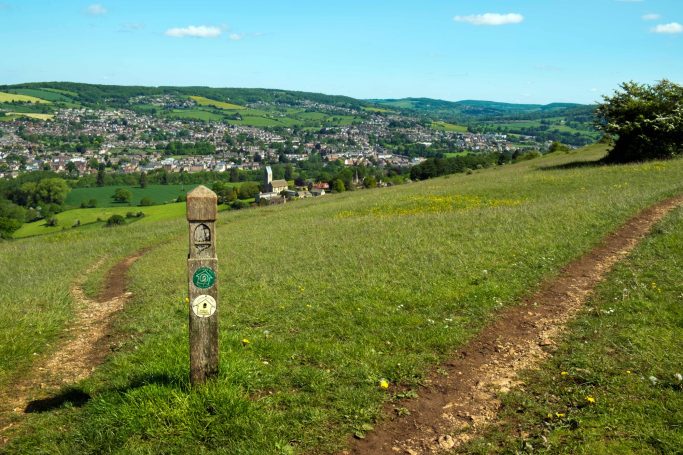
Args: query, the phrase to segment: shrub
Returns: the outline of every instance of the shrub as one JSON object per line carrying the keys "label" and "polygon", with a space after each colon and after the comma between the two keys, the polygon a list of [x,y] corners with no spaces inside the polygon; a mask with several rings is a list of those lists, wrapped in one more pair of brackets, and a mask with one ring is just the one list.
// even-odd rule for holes
{"label": "shrub", "polygon": [[632,82],[623,83],[620,91],[616,91],[611,97],[605,96],[603,103],[599,104],[596,110],[596,127],[615,139],[614,147],[608,152],[607,161],[614,162],[627,162],[666,158],[683,153],[683,90],[683,86],[663,79],[654,86]]}
{"label": "shrub", "polygon": [[140,201],[139,205],[142,206],[150,206],[154,205],[154,201],[151,198],[147,197],[143,197]]}
{"label": "shrub", "polygon": [[117,214],[113,214],[107,221],[106,226],[110,227],[122,225],[126,224],[125,219],[123,216]]}

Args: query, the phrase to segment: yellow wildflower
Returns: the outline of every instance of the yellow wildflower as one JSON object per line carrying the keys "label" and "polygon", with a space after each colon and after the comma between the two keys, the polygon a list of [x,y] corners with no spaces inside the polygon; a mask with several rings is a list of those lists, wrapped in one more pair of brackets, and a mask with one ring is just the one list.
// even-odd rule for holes
{"label": "yellow wildflower", "polygon": [[379,382],[379,384],[380,388],[384,389],[388,389],[389,387],[389,382],[385,379],[381,379]]}
{"label": "yellow wildflower", "polygon": [[241,341],[244,347],[245,346],[246,346],[250,344],[250,341],[247,339],[245,338],[241,340]]}
{"label": "yellow wildflower", "polygon": [[556,415],[555,413],[556,417],[561,418],[565,417],[565,414],[563,413],[556,413]]}
{"label": "yellow wildflower", "polygon": [[186,297],[185,299],[185,303],[189,303],[190,301],[189,297]]}
{"label": "yellow wildflower", "polygon": [[591,403],[595,403],[596,401],[594,397],[590,396],[586,396],[586,398],[587,402]]}
{"label": "yellow wildflower", "polygon": [[569,373],[566,371],[562,371],[560,374],[563,376],[567,376]]}

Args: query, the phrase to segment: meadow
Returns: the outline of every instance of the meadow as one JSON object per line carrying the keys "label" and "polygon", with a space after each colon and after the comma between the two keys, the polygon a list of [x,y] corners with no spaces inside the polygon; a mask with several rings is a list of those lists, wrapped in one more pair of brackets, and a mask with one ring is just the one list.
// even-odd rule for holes
{"label": "meadow", "polygon": [[236,110],[245,109],[244,107],[236,104],[214,100],[200,96],[190,96],[189,98],[193,100],[198,104],[202,106],[211,106],[216,107],[221,109],[232,110]]}
{"label": "meadow", "polygon": [[[132,302],[113,322],[112,330],[126,341],[77,388],[93,398],[81,407],[67,406],[47,413],[27,415],[6,453],[64,453],[332,453],[343,448],[350,434],[363,435],[379,417],[382,404],[390,400],[399,410],[401,398],[421,384],[428,372],[477,332],[501,308],[513,304],[644,207],[682,190],[683,159],[618,166],[565,166],[576,161],[594,161],[605,154],[603,146],[593,146],[577,152],[553,154],[530,161],[394,187],[338,194],[279,206],[222,213],[218,221],[219,290],[221,363],[219,377],[205,386],[191,389],[188,383],[185,222],[172,220],[107,229],[66,232],[0,244],[0,334],[0,384],[7,386],[26,369],[34,355],[48,355],[73,310],[68,288],[99,256],[110,258],[89,277],[88,290],[95,292],[104,269],[116,259],[149,243],[157,245],[131,269]],[[27,315],[22,306],[29,303],[37,309]],[[379,386],[381,379],[389,383],[387,390]]]}
{"label": "meadow", "polygon": [[150,184],[143,188],[139,186],[111,186],[88,188],[75,188],[70,191],[66,198],[65,205],[72,207],[80,207],[82,202],[87,202],[91,199],[96,199],[97,203],[97,207],[120,207],[129,205],[115,202],[112,196],[117,188],[124,188],[131,192],[132,196],[130,205],[134,206],[139,205],[141,199],[145,197],[150,198],[154,203],[159,204],[174,202],[179,195],[183,195],[197,186],[196,184],[178,185],[154,185]]}
{"label": "meadow", "polygon": [[32,96],[14,93],[0,92],[0,103],[9,102],[14,102],[37,103],[39,104],[44,103],[49,103],[49,101]]}
{"label": "meadow", "polygon": [[468,128],[465,126],[453,124],[447,122],[441,121],[432,122],[431,128],[449,132],[457,132],[464,133],[468,132]]}
{"label": "meadow", "polygon": [[50,226],[43,220],[27,223],[14,233],[13,238],[17,239],[27,237],[48,234],[74,228],[81,232],[86,229],[103,227],[108,218],[115,214],[125,216],[129,213],[135,213],[142,212],[145,216],[141,218],[133,218],[128,221],[134,221],[143,225],[157,221],[180,218],[185,215],[185,203],[168,204],[142,207],[130,206],[124,206],[104,208],[88,208],[68,210],[55,215],[57,222],[55,226]]}
{"label": "meadow", "polygon": [[601,284],[581,315],[570,327],[569,333],[551,360],[542,365],[538,371],[528,372],[523,379],[526,386],[503,397],[502,421],[469,445],[462,448],[460,452],[473,454],[510,453],[521,448],[539,453],[556,453],[570,448],[576,454],[617,453],[635,453],[639,454],[678,453],[683,445],[683,368],[680,361],[683,356],[683,328],[680,323],[683,313],[680,302],[683,291],[683,268],[681,262],[683,247],[683,209],[679,208],[660,224],[626,261],[618,265],[605,282]]}

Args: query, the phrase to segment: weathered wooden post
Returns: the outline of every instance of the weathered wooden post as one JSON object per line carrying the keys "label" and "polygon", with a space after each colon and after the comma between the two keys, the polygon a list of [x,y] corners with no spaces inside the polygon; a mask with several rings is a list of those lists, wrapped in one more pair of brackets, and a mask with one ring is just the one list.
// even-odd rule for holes
{"label": "weathered wooden post", "polygon": [[189,223],[188,286],[189,296],[189,332],[190,354],[190,379],[192,385],[204,383],[208,378],[218,375],[218,311],[217,302],[218,298],[215,223],[217,212],[217,197],[214,192],[203,186],[199,186],[187,194],[187,219]]}

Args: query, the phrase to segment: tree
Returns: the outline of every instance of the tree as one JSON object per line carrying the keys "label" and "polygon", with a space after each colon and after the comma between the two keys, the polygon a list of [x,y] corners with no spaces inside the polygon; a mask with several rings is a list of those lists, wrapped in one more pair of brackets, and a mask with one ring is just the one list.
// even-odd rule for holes
{"label": "tree", "polygon": [[25,221],[26,213],[25,209],[6,200],[0,198],[0,238],[10,238],[14,232],[20,228]]}
{"label": "tree", "polygon": [[239,189],[238,194],[239,199],[248,199],[256,197],[259,193],[259,185],[254,182],[246,182],[241,185]]}
{"label": "tree", "polygon": [[141,188],[146,188],[147,184],[147,176],[145,172],[141,172],[140,174],[139,183]]}
{"label": "tree", "polygon": [[339,179],[335,179],[333,183],[332,188],[335,192],[344,192],[346,189],[345,185],[343,180]]}
{"label": "tree", "polygon": [[59,205],[63,204],[70,190],[70,189],[66,181],[60,178],[50,178],[41,180],[36,186],[35,191],[35,201],[46,204],[54,204]]}
{"label": "tree", "polygon": [[615,138],[614,147],[608,152],[607,161],[614,162],[624,162],[666,158],[683,153],[683,87],[667,80],[663,80],[654,85],[640,84],[633,82],[621,83],[621,90],[615,91],[614,95],[603,97],[605,101],[597,106],[595,124],[598,129]]}
{"label": "tree", "polygon": [[107,221],[105,226],[110,227],[122,225],[126,224],[125,219],[122,215],[114,214]]}
{"label": "tree", "polygon": [[363,183],[366,188],[376,188],[377,186],[377,181],[375,177],[373,176],[369,176],[364,178]]}
{"label": "tree", "polygon": [[151,198],[147,197],[143,197],[140,201],[139,205],[142,206],[150,206],[154,205],[154,201]]}
{"label": "tree", "polygon": [[104,183],[105,173],[105,166],[103,163],[99,163],[101,164],[98,164],[98,170],[96,180],[96,185],[99,187],[103,187],[105,182]]}
{"label": "tree", "polygon": [[130,191],[124,188],[118,188],[115,192],[113,196],[112,196],[116,202],[123,203],[125,203],[130,202],[132,195]]}

